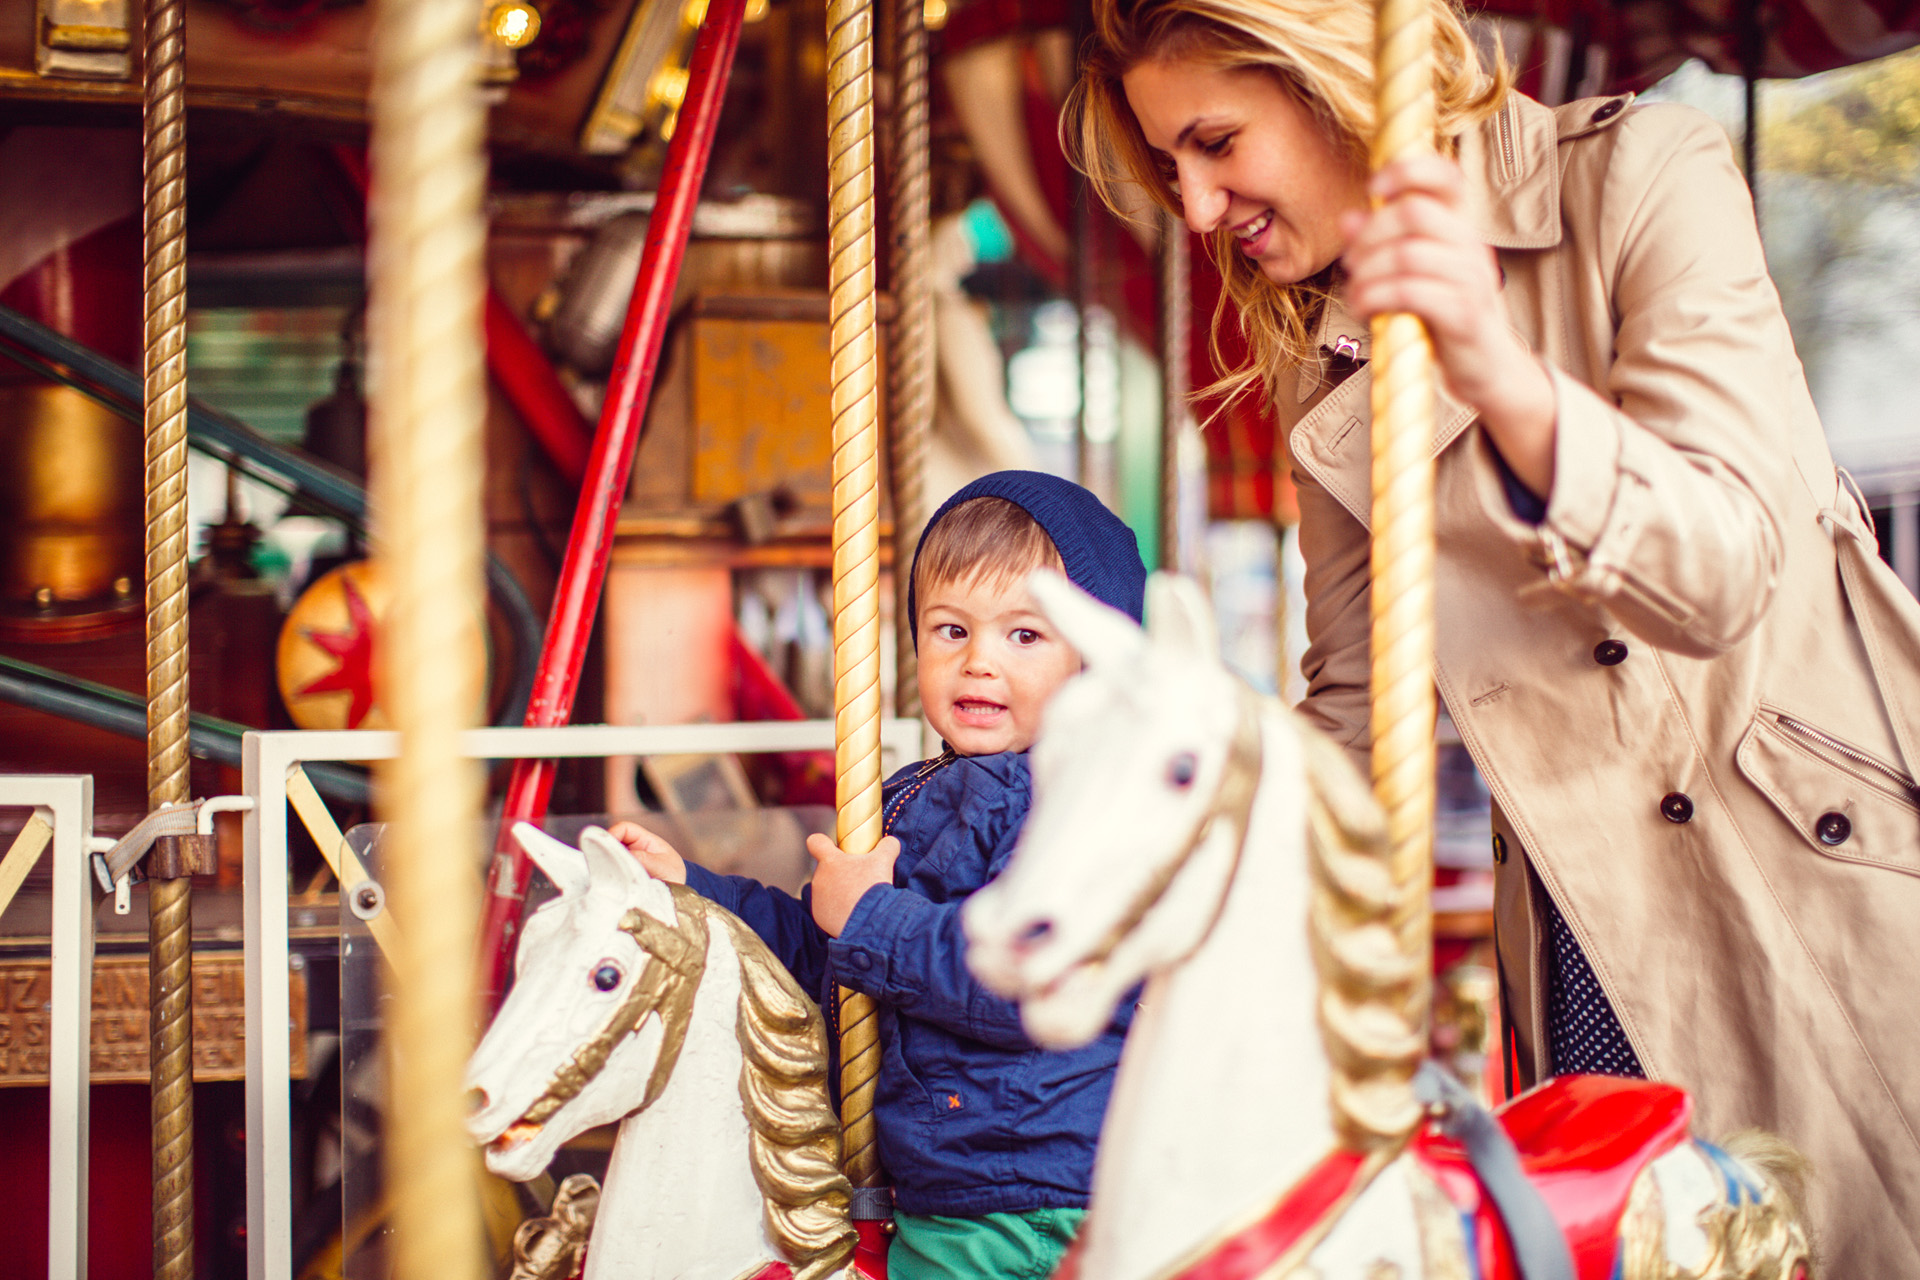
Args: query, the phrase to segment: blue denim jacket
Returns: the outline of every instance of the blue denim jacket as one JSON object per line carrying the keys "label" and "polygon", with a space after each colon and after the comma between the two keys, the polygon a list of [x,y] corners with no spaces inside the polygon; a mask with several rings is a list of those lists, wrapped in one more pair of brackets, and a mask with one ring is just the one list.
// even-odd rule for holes
{"label": "blue denim jacket", "polygon": [[797,898],[742,877],[722,877],[688,864],[689,886],[741,916],[825,1005],[836,982],[875,997],[880,1010],[882,1057],[876,1104],[880,1151],[902,1213],[966,1216],[1087,1204],[1097,1139],[1134,1001],[1130,998],[1104,1034],[1084,1049],[1052,1053],[1037,1048],[1022,1031],[1017,1006],[986,990],[966,968],[959,909],[966,898],[1005,868],[1030,805],[1031,783],[1025,754],[958,757],[949,752],[896,773],[882,791],[888,831],[903,843],[891,888],[876,885],[861,898],[839,939],[829,938],[811,919],[809,890]]}

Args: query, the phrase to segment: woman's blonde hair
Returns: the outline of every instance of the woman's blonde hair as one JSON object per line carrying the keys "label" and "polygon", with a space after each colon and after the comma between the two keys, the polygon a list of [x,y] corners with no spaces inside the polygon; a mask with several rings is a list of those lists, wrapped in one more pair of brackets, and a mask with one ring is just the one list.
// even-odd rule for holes
{"label": "woman's blonde hair", "polygon": [[[1149,59],[1176,58],[1222,69],[1267,69],[1312,112],[1331,139],[1363,166],[1375,121],[1374,84],[1375,8],[1359,0],[1093,0],[1093,31],[1083,52],[1082,71],[1061,115],[1061,143],[1109,208],[1124,217],[1141,206],[1137,191],[1178,218],[1182,202],[1145,139],[1126,97],[1121,79],[1133,67]],[[1330,272],[1286,286],[1269,282],[1223,227],[1207,238],[1224,286],[1213,320],[1212,351],[1221,365],[1221,329],[1236,313],[1253,358],[1198,394],[1230,399],[1313,357],[1311,334],[1331,285]],[[1450,0],[1432,0],[1436,143],[1451,155],[1459,135],[1497,111],[1511,86],[1511,72],[1500,57],[1490,72],[1483,69],[1463,22]]]}

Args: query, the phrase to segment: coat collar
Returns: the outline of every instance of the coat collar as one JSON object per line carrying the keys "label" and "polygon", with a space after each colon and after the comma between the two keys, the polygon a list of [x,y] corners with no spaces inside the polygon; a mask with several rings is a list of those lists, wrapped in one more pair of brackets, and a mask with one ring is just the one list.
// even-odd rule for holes
{"label": "coat collar", "polygon": [[[1460,137],[1458,159],[1466,181],[1466,214],[1486,244],[1498,250],[1542,250],[1557,246],[1564,235],[1560,209],[1560,172],[1556,143],[1564,134],[1565,122],[1556,120],[1556,112],[1519,93],[1511,92],[1496,113]],[[1321,359],[1301,367],[1296,388],[1297,402],[1304,403],[1322,385],[1327,353],[1350,341],[1360,359],[1371,358],[1369,327],[1356,319],[1336,297],[1322,312],[1313,343]]]}
{"label": "coat collar", "polygon": [[1563,232],[1560,203],[1560,167],[1556,159],[1558,130],[1554,112],[1522,94],[1510,92],[1502,106],[1489,118],[1460,137],[1458,160],[1466,179],[1466,214],[1490,247],[1508,250],[1550,249],[1560,242]]}

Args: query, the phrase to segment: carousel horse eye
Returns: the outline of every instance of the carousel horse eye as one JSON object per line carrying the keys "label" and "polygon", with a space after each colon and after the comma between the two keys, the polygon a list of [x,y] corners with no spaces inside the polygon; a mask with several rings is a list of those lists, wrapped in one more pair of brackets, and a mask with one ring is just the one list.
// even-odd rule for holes
{"label": "carousel horse eye", "polygon": [[623,976],[621,970],[615,965],[609,963],[598,966],[594,971],[591,979],[596,989],[602,992],[610,991],[618,986]]}
{"label": "carousel horse eye", "polygon": [[1191,752],[1181,752],[1173,757],[1169,762],[1167,770],[1167,779],[1170,785],[1179,789],[1184,789],[1192,784],[1197,774],[1197,756]]}

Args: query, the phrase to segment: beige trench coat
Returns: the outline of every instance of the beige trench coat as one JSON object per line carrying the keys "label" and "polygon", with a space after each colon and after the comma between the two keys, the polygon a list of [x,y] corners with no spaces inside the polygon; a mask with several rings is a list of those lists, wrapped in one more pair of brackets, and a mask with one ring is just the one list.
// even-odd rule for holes
{"label": "beige trench coat", "polygon": [[[1514,518],[1489,445],[1465,408],[1443,398],[1437,431],[1437,688],[1495,799],[1499,952],[1504,994],[1529,1082],[1547,1074],[1541,891],[1559,903],[1648,1073],[1694,1091],[1697,1132],[1710,1137],[1757,1125],[1784,1135],[1814,1160],[1811,1218],[1829,1277],[1920,1277],[1920,810],[1920,607],[1877,558],[1866,514],[1834,467],[1762,255],[1748,194],[1721,129],[1688,108],[1594,99],[1551,110],[1519,97],[1461,143],[1474,216],[1499,255],[1512,324],[1554,372],[1558,414],[1556,485],[1541,527]],[[1369,375],[1364,369],[1329,391],[1311,366],[1278,395],[1300,491],[1309,630],[1307,715],[1355,751],[1367,748]],[[1335,306],[1323,320],[1322,342],[1365,341],[1366,328]],[[1595,648],[1611,639],[1627,654],[1609,666]]]}

